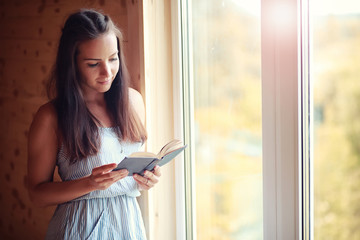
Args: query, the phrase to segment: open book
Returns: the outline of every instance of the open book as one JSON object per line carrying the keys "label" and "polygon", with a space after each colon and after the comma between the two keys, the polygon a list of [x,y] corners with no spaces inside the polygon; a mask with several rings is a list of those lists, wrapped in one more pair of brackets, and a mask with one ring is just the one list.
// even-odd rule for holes
{"label": "open book", "polygon": [[147,170],[152,171],[156,165],[162,166],[169,162],[185,149],[187,145],[183,145],[181,141],[176,139],[171,141],[164,145],[158,154],[147,152],[136,152],[124,158],[117,166],[113,171],[123,169],[127,169],[130,173],[127,175],[132,175],[135,173],[142,175],[146,169]]}

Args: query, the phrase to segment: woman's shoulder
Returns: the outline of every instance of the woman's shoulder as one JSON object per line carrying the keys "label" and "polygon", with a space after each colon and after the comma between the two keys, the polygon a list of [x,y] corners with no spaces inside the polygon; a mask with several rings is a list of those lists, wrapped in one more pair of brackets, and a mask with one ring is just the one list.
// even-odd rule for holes
{"label": "woman's shoulder", "polygon": [[60,141],[57,122],[57,116],[55,108],[52,102],[49,102],[41,106],[40,106],[34,117],[33,121],[31,124],[29,134],[29,140],[30,146],[37,148],[46,144],[53,143],[59,145]]}
{"label": "woman's shoulder", "polygon": [[141,92],[139,92],[133,88],[130,88],[129,86],[129,97],[131,101],[139,101],[143,102],[143,99],[141,94],[139,93]]}
{"label": "woman's shoulder", "polygon": [[40,106],[34,117],[33,123],[32,125],[41,123],[42,126],[50,127],[56,129],[57,129],[57,115],[55,107],[52,101],[50,101]]}
{"label": "woman's shoulder", "polygon": [[145,122],[145,107],[143,98],[141,94],[136,90],[132,88],[129,88],[129,97],[130,103],[135,111],[138,115],[143,123]]}

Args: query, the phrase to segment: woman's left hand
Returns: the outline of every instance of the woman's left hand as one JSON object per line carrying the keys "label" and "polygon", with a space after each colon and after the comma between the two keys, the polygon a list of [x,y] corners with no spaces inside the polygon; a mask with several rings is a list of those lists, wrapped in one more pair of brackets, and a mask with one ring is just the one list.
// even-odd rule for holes
{"label": "woman's left hand", "polygon": [[135,180],[139,185],[139,188],[142,190],[148,190],[158,183],[159,179],[159,178],[161,175],[161,171],[159,166],[157,165],[152,172],[147,170],[144,172],[144,176],[142,176],[138,174],[134,174],[133,176]]}

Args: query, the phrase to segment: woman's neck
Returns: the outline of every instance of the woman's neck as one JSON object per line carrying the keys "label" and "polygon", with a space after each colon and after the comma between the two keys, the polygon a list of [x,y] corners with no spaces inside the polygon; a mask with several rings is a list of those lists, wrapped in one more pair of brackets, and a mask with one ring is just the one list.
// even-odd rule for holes
{"label": "woman's neck", "polygon": [[103,127],[113,127],[114,125],[114,121],[112,116],[109,110],[108,110],[106,102],[103,95],[100,97],[85,98],[85,102],[88,109],[91,113],[99,122]]}
{"label": "woman's neck", "polygon": [[96,94],[84,94],[84,100],[87,106],[92,105],[98,105],[103,106],[101,105],[106,105],[105,102],[105,98],[103,93],[100,93]]}

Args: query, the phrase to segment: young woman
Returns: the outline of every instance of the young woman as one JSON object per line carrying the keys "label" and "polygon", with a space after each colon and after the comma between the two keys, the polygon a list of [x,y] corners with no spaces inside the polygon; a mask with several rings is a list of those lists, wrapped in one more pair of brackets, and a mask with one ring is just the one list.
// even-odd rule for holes
{"label": "young woman", "polygon": [[[143,100],[138,92],[128,87],[129,81],[122,49],[122,36],[109,17],[93,10],[82,10],[69,16],[63,28],[51,83],[54,95],[53,100],[40,107],[34,118],[29,135],[29,152],[28,165],[29,191],[32,201],[40,206],[58,205],[49,225],[46,239],[145,239],[144,225],[136,198],[140,194],[139,190],[152,188],[158,181],[161,169],[157,166],[152,172],[146,171],[144,176],[137,175],[127,176],[128,170],[112,171],[124,157],[139,149],[146,139],[146,133],[143,123],[145,116]],[[53,182],[53,175],[56,165],[62,182]]]}

